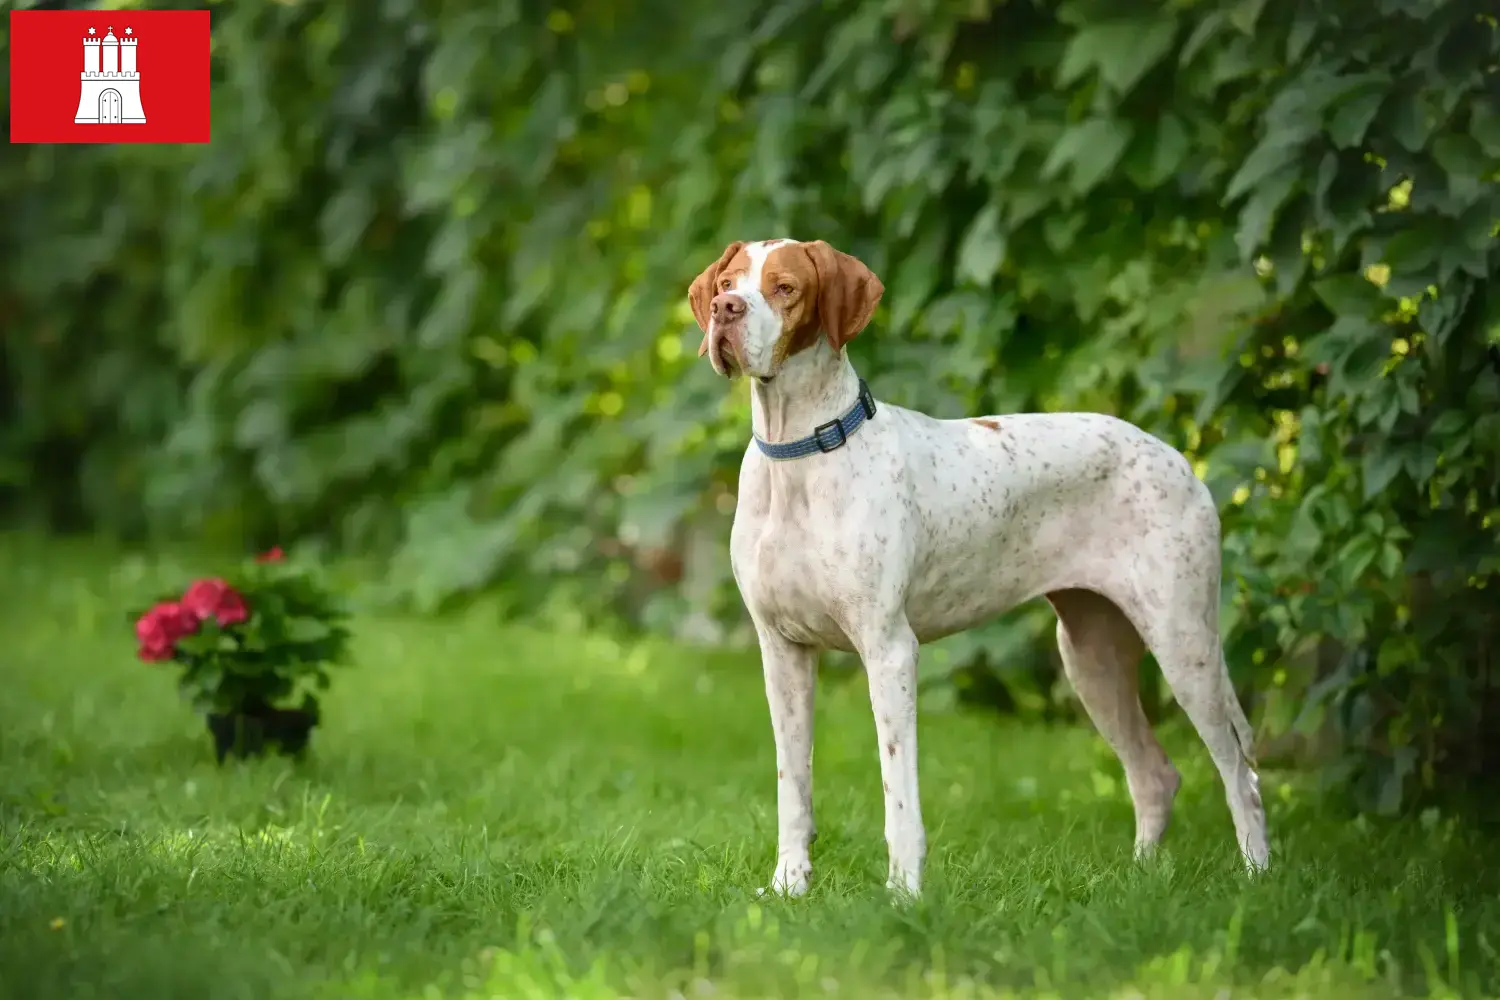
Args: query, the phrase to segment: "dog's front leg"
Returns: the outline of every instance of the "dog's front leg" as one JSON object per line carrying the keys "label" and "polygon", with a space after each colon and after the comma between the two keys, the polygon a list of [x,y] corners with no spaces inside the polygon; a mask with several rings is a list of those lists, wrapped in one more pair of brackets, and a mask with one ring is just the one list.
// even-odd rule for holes
{"label": "dog's front leg", "polygon": [[812,809],[813,710],[818,650],[790,642],[770,629],[758,628],[766,690],[774,735],[777,769],[778,851],[770,891],[798,897],[807,891],[812,871],[810,849],[816,835]]}
{"label": "dog's front leg", "polygon": [[887,889],[913,897],[920,893],[922,870],[926,852],[926,840],[919,798],[917,755],[917,680],[918,641],[904,622],[893,633],[865,644],[861,654],[866,670],[878,738],[884,796],[885,832],[889,855]]}

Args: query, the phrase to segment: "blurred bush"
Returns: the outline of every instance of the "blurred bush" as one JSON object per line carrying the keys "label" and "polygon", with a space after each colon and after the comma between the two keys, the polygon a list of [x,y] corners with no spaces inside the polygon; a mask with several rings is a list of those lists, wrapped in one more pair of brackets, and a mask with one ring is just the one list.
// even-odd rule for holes
{"label": "blurred bush", "polygon": [[[429,609],[488,587],[515,611],[715,633],[741,617],[723,549],[749,400],[696,366],[685,285],[731,238],[822,237],[866,259],[887,283],[885,306],[850,355],[880,397],[942,416],[1040,408],[1106,410],[1134,420],[1186,451],[1223,505],[1229,658],[1238,677],[1264,693],[1263,724],[1319,758],[1367,804],[1386,810],[1497,768],[1495,657],[1500,559],[1500,291],[1496,291],[1500,108],[1495,15],[1481,0],[1176,0],[1009,0],[782,0],[693,10],[662,2],[215,3],[213,143],[206,147],[16,147],[0,166],[0,318],[6,415],[0,437],[5,512],[13,521],[141,538],[190,536],[251,547],[300,539],[383,560],[392,597]],[[933,648],[924,666],[938,693],[996,674],[1012,703],[1038,709],[1056,698],[1048,613],[1035,609]]]}

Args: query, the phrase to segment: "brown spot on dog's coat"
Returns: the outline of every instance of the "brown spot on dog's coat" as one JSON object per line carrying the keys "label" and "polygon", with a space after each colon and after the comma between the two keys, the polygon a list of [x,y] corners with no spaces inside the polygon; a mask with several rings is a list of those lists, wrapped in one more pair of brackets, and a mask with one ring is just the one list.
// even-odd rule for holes
{"label": "brown spot on dog's coat", "polygon": [[974,422],[982,426],[995,431],[1001,430],[999,422],[988,418],[975,418]]}
{"label": "brown spot on dog's coat", "polygon": [[886,744],[886,749],[888,756],[894,757],[896,754],[896,743],[892,742]]}

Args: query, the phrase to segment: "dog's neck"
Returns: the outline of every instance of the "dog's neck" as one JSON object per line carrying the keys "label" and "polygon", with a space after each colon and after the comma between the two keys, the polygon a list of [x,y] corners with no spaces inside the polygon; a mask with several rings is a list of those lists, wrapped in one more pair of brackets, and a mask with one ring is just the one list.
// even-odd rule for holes
{"label": "dog's neck", "polygon": [[752,427],[755,434],[767,443],[784,443],[810,436],[817,426],[842,417],[854,406],[859,394],[858,377],[843,351],[835,351],[821,336],[814,346],[787,359],[769,384],[751,380]]}

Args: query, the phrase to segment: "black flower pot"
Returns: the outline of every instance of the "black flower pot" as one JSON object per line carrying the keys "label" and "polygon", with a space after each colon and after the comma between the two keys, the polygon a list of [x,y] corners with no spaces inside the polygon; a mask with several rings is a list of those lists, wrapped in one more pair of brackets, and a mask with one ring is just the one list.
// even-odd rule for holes
{"label": "black flower pot", "polygon": [[217,760],[221,765],[227,757],[249,758],[262,756],[271,751],[299,758],[305,750],[312,730],[319,720],[317,712],[304,709],[280,709],[264,705],[251,705],[229,713],[208,713],[207,722],[214,739]]}

